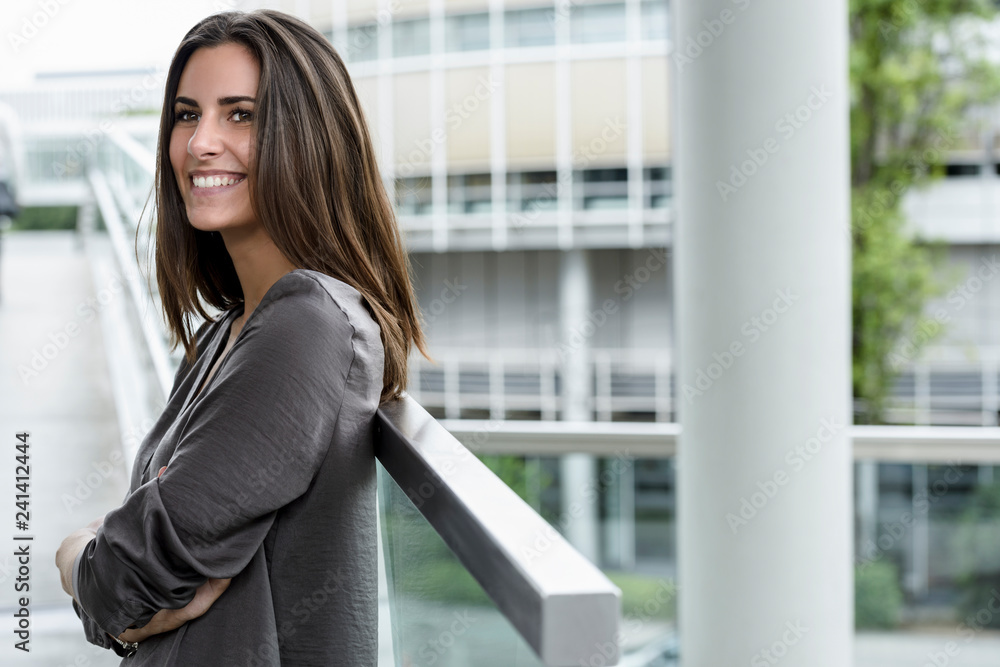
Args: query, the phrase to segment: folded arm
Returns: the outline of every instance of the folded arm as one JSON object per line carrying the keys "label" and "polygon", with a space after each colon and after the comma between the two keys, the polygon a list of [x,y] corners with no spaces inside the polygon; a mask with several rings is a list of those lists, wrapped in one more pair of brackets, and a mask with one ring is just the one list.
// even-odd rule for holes
{"label": "folded arm", "polygon": [[353,360],[353,328],[344,313],[332,302],[318,308],[315,299],[282,298],[280,291],[274,299],[262,301],[217,372],[217,377],[190,408],[190,417],[164,474],[139,486],[118,509],[112,511],[79,553],[73,585],[79,606],[101,628],[117,637],[131,626],[146,626],[160,610],[185,608],[209,578],[228,579],[241,572],[262,543],[279,509],[304,494],[319,468],[331,440]]}

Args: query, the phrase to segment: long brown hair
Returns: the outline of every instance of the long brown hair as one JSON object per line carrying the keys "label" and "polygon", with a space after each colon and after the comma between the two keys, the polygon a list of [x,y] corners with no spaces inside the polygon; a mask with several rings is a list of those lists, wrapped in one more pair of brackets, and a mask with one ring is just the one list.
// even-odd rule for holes
{"label": "long brown hair", "polygon": [[407,362],[412,343],[430,360],[410,279],[410,264],[379,169],[362,108],[342,59],[322,34],[298,18],[273,10],[215,13],[194,26],[181,41],[168,70],[158,141],[155,184],[155,257],[157,281],[173,349],[183,343],[186,361],[193,362],[198,353],[190,317],[196,313],[211,321],[198,298],[224,311],[244,301],[241,283],[220,235],[195,229],[189,222],[169,158],[170,137],[174,124],[174,100],[185,64],[196,49],[234,43],[247,47],[261,68],[254,113],[255,139],[247,178],[253,211],[277,247],[293,264],[335,277],[357,289],[380,328],[385,360],[381,401],[398,398],[407,385]]}

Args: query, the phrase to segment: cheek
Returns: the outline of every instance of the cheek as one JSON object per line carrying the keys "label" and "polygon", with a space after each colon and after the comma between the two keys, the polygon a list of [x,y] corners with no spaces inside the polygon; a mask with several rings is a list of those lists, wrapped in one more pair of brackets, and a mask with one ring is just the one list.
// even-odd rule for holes
{"label": "cheek", "polygon": [[178,172],[183,170],[187,155],[187,138],[181,133],[175,132],[171,134],[168,149],[168,154],[173,171],[180,181]]}

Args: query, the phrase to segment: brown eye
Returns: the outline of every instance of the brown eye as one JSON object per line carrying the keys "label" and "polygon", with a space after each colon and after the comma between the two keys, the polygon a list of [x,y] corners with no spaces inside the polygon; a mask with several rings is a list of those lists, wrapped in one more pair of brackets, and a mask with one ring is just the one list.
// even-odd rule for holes
{"label": "brown eye", "polygon": [[242,109],[237,109],[232,112],[231,117],[233,117],[236,122],[240,123],[247,122],[251,121],[253,117],[253,113],[249,111]]}

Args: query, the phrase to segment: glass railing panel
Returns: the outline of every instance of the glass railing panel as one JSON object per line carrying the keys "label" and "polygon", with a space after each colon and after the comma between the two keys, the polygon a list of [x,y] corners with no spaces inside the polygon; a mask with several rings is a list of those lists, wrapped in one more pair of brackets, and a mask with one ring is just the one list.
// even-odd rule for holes
{"label": "glass railing panel", "polygon": [[392,643],[397,665],[403,666],[476,667],[532,667],[544,665],[411,501],[382,466],[378,464],[379,505],[392,631]]}

